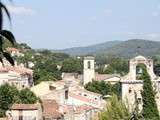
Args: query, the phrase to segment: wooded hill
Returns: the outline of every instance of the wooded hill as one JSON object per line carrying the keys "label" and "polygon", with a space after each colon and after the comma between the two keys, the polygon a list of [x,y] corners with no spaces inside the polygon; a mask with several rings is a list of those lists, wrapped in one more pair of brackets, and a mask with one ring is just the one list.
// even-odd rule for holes
{"label": "wooded hill", "polygon": [[90,54],[97,55],[101,55],[105,56],[110,55],[114,55],[124,57],[132,57],[138,54],[145,55],[143,56],[148,56],[159,55],[160,53],[160,43],[159,41],[155,41],[140,39],[129,39],[131,40],[123,41],[111,41],[99,44],[86,47],[82,47],[72,48],[61,50],[59,51],[72,55],[85,55]]}

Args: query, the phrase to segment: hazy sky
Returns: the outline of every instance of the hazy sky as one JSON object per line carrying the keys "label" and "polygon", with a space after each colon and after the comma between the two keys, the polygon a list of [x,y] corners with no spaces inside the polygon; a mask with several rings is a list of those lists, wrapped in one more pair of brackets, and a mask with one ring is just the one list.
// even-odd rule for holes
{"label": "hazy sky", "polygon": [[12,29],[18,41],[25,42],[32,46],[34,48],[40,48],[57,49],[73,47],[78,46],[84,46],[102,42],[106,41],[117,40],[126,40],[130,38],[142,38],[156,40],[160,40],[160,0],[14,0],[14,5],[7,3],[7,5],[12,14],[12,21],[13,25]]}

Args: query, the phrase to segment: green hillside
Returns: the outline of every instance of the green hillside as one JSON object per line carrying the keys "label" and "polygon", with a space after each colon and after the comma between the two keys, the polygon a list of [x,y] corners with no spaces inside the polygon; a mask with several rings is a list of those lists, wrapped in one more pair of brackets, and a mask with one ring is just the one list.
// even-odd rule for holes
{"label": "green hillside", "polygon": [[95,45],[91,46],[85,47],[72,48],[63,50],[61,51],[67,53],[71,55],[85,55],[90,54],[97,55],[101,55],[105,56],[110,55],[114,55],[124,57],[131,57],[136,55],[139,54],[147,56],[151,56],[160,54],[160,42],[156,41],[145,40],[141,39],[129,39],[131,40],[123,41],[111,41],[100,44]]}

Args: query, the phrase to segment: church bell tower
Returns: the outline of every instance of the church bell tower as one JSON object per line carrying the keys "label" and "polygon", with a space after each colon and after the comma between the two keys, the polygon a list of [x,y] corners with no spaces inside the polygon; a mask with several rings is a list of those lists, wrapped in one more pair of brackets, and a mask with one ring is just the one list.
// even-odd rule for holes
{"label": "church bell tower", "polygon": [[83,85],[87,84],[89,82],[93,82],[91,81],[95,79],[95,66],[94,68],[95,64],[94,66],[95,62],[94,57],[90,56],[86,56],[88,57],[84,57],[83,66],[84,64],[83,69]]}

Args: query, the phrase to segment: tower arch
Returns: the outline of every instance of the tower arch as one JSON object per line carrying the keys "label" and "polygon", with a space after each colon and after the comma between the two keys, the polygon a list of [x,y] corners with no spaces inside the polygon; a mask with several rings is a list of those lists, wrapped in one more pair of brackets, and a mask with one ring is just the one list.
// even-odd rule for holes
{"label": "tower arch", "polygon": [[154,75],[153,66],[153,60],[152,59],[148,59],[143,56],[140,55],[134,58],[129,61],[129,73],[130,79],[135,80],[136,80],[136,69],[139,64],[144,64],[146,67],[146,69],[151,78],[151,80],[154,80],[156,77],[155,73]]}

